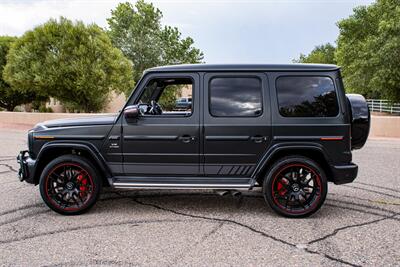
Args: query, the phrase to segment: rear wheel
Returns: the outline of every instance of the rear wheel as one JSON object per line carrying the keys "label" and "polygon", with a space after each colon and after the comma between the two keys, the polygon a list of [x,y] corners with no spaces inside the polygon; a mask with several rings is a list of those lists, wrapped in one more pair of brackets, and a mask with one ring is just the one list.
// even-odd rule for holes
{"label": "rear wheel", "polygon": [[308,158],[300,156],[293,156],[280,159],[272,166],[264,180],[263,187],[264,198],[274,211],[286,217],[305,217],[309,216],[315,212],[321,207],[325,200],[327,192],[327,178],[322,168],[315,162]]}
{"label": "rear wheel", "polygon": [[45,203],[53,210],[61,214],[68,215],[74,215],[83,213],[90,209],[96,202],[100,193],[101,187],[101,180],[95,168],[90,161],[82,157],[74,155],[64,155],[50,162],[44,169],[41,176],[39,185],[41,195]]}

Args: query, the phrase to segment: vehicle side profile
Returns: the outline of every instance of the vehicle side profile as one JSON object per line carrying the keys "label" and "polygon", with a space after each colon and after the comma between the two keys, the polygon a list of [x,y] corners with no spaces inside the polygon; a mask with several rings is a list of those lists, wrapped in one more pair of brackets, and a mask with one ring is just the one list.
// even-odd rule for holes
{"label": "vehicle side profile", "polygon": [[[56,212],[68,215],[83,213],[93,206],[104,186],[120,189],[181,189],[250,190],[261,188],[266,201],[277,214],[289,217],[303,217],[311,215],[321,207],[326,197],[329,182],[340,184],[352,182],[357,177],[358,167],[352,161],[352,150],[361,148],[367,140],[370,126],[370,113],[365,99],[360,95],[345,95],[339,66],[331,65],[303,64],[271,65],[224,65],[194,64],[158,67],[147,70],[119,114],[47,121],[36,125],[28,134],[28,150],[19,152],[19,179],[39,186],[41,195],[45,203]],[[190,99],[190,105],[180,105],[180,99]]]}

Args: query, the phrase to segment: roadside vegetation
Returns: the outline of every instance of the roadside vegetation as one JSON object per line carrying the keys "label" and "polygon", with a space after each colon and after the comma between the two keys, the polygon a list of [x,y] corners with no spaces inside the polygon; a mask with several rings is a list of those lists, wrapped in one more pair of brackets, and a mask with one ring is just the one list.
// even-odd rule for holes
{"label": "roadside vegetation", "polygon": [[45,97],[53,97],[59,100],[71,110],[88,112],[101,110],[107,102],[110,91],[126,91],[133,87],[133,82],[131,73],[132,65],[130,61],[124,57],[121,51],[113,46],[105,31],[95,25],[85,25],[81,22],[73,22],[65,18],[57,20],[51,20],[18,38],[13,44],[7,57],[7,63],[3,72],[3,77],[11,86],[26,94],[35,94]]}
{"label": "roadside vegetation", "polygon": [[[135,83],[139,80],[144,70],[155,66],[175,64],[192,63],[200,63],[203,59],[203,53],[198,49],[194,47],[194,40],[190,37],[182,38],[177,27],[161,26],[162,12],[151,4],[146,3],[143,1],[138,1],[134,7],[130,2],[119,4],[116,9],[111,11],[111,17],[107,20],[109,27],[108,33],[114,46],[120,49],[123,53],[133,64],[133,76]],[[130,94],[129,90],[126,94]]]}
{"label": "roadside vegetation", "polygon": [[[140,0],[133,4],[129,2],[119,4],[109,15],[107,28],[103,29],[94,24],[87,25],[79,21],[71,21],[66,18],[52,19],[28,31],[20,37],[0,36],[0,109],[12,111],[22,104],[29,104],[33,110],[44,112],[52,111],[46,107],[46,102],[51,98],[59,100],[69,112],[100,112],[108,102],[112,92],[119,93],[129,96],[145,69],[161,65],[191,63],[202,63],[204,56],[202,51],[194,46],[194,40],[190,37],[183,38],[178,28],[161,24],[162,12],[152,4]],[[309,54],[302,54],[293,62],[337,64],[341,67],[347,92],[362,93],[366,98],[384,98],[394,102],[400,102],[400,4],[398,0],[377,0],[374,4],[355,8],[351,16],[336,23],[340,32],[335,44],[328,43],[316,46]],[[172,100],[176,91],[170,90]]]}
{"label": "roadside vegetation", "polygon": [[79,21],[71,21],[66,18],[52,19],[28,31],[20,37],[0,36],[0,108],[11,111],[18,105],[30,103],[34,110],[46,112],[50,110],[45,106],[50,97],[59,100],[71,112],[100,112],[108,102],[111,92],[122,93],[129,95],[145,69],[159,65],[189,63],[200,63],[203,58],[203,53],[193,46],[194,42],[191,37],[182,38],[178,27],[161,26],[162,12],[151,4],[138,0],[134,6],[128,2],[119,4],[111,13],[111,17],[107,20],[109,25],[107,29],[103,29],[94,24],[87,25]]}
{"label": "roadside vegetation", "polygon": [[395,102],[400,102],[400,1],[396,0],[379,0],[369,6],[363,6],[355,8],[353,14],[348,18],[342,20],[337,23],[340,31],[335,47],[330,43],[318,46],[307,55],[302,55],[293,62],[310,63],[322,63],[337,64],[342,67],[342,73],[347,91],[363,94],[367,98],[383,98]]}
{"label": "roadside vegetation", "polygon": [[[4,80],[2,75],[0,75],[0,108],[10,111],[14,110],[15,107],[22,104],[34,101],[37,97],[31,93],[25,93],[20,90],[14,88],[8,83]],[[0,36],[0,74],[2,74],[7,61],[6,58],[11,45],[18,38],[14,37],[4,36]]]}

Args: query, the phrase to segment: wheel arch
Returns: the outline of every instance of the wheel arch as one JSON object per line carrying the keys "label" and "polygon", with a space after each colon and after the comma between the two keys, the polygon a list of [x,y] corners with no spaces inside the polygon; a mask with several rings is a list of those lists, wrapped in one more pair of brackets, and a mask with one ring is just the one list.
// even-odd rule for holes
{"label": "wheel arch", "polygon": [[35,185],[39,183],[40,175],[43,170],[48,163],[52,160],[60,156],[65,155],[72,154],[79,155],[87,159],[98,169],[102,179],[104,185],[109,185],[108,178],[112,177],[111,173],[104,159],[99,152],[93,145],[85,143],[65,143],[51,142],[45,144],[40,150],[36,159],[33,176]]}
{"label": "wheel arch", "polygon": [[263,157],[255,170],[253,174],[253,178],[254,182],[258,182],[260,184],[263,180],[266,174],[269,169],[275,162],[281,158],[288,156],[295,155],[303,156],[309,158],[313,160],[321,166],[327,175],[328,181],[332,181],[333,174],[329,163],[330,161],[328,156],[324,150],[323,147],[317,144],[288,144],[286,145],[278,145],[270,149]]}

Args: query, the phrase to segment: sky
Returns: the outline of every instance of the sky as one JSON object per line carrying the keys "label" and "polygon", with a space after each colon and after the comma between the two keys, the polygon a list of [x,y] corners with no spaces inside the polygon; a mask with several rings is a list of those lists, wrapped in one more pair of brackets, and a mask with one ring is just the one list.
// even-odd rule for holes
{"label": "sky", "polygon": [[[329,42],[335,43],[339,32],[336,22],[351,15],[354,7],[371,4],[373,0],[230,0],[156,0],[146,2],[151,2],[163,12],[162,24],[178,27],[183,37],[190,36],[195,40],[195,46],[204,52],[206,63],[290,63],[294,59],[299,57],[300,53],[307,54],[317,45]],[[57,18],[63,16],[73,20],[80,20],[86,23],[95,23],[104,28],[108,27],[106,19],[110,16],[110,11],[116,7],[120,1],[116,0],[0,0],[0,35],[9,35],[18,36],[51,18]]]}

